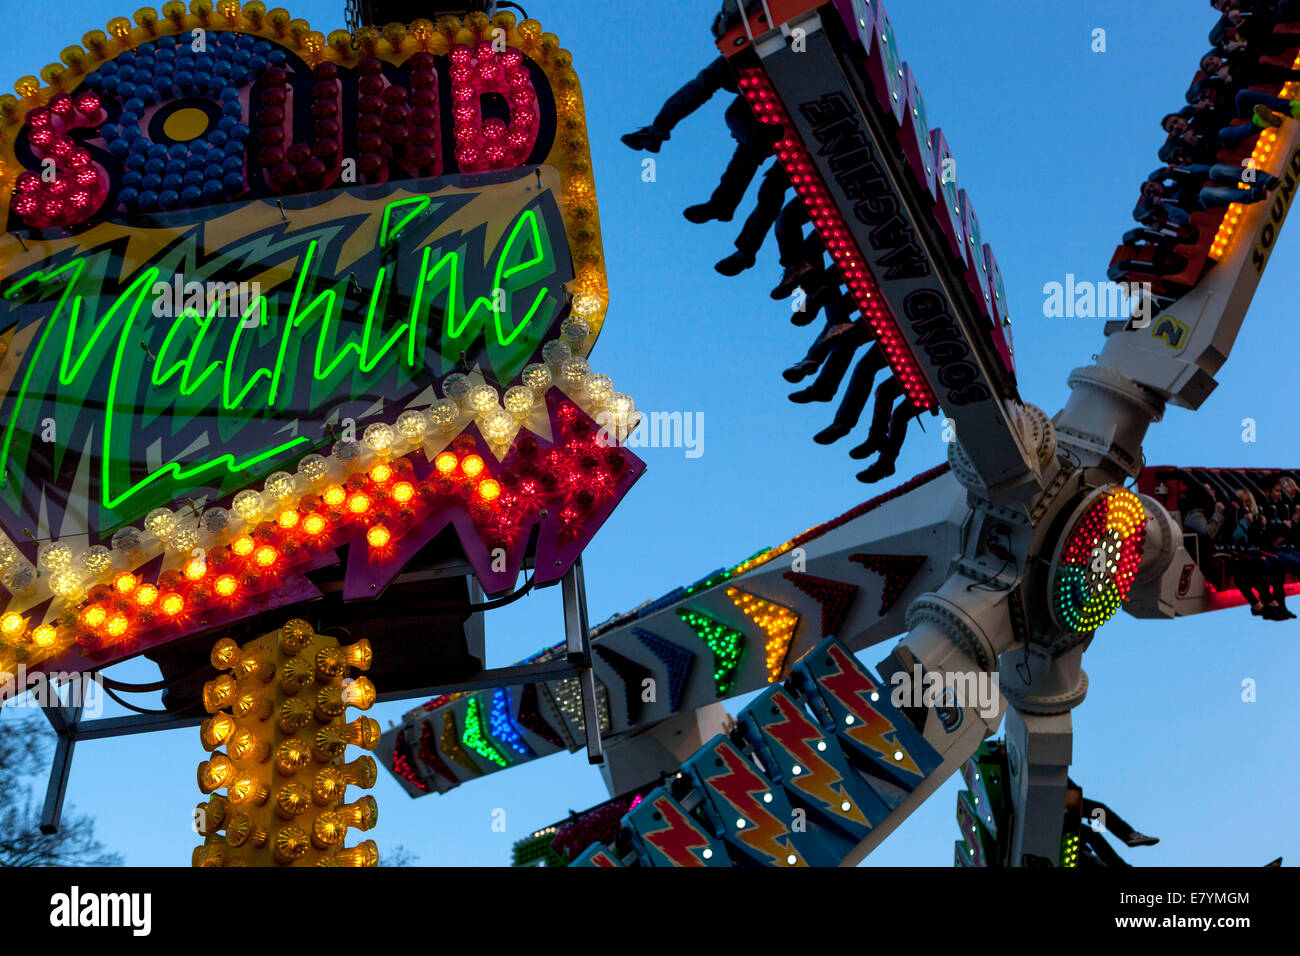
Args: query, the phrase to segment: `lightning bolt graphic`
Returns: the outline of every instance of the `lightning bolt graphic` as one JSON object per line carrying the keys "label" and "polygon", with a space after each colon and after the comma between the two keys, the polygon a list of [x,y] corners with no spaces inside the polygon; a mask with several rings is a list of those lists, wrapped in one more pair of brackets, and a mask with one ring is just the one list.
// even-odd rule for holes
{"label": "lightning bolt graphic", "polygon": [[677,867],[698,867],[706,865],[693,851],[709,848],[710,842],[691,819],[682,812],[673,801],[665,796],[660,796],[653,801],[652,805],[659,813],[667,826],[659,830],[643,834],[643,838]]}
{"label": "lightning bolt graphic", "polygon": [[[838,671],[818,678],[818,682],[849,710],[854,717],[856,725],[845,730],[849,737],[877,752],[886,763],[898,766],[917,776],[924,776],[899,738],[898,731],[887,718],[870,705],[868,695],[878,690],[861,672],[854,661],[842,647],[832,644],[828,652]],[[896,758],[896,754],[901,754],[901,759]]]}
{"label": "lightning bolt graphic", "polygon": [[[820,802],[825,810],[841,818],[869,827],[870,823],[856,803],[849,799],[844,788],[834,786],[843,782],[843,778],[834,767],[823,759],[815,748],[814,742],[824,739],[824,735],[793,700],[783,693],[777,693],[771,699],[774,705],[780,709],[783,720],[767,725],[762,729],[784,747],[803,770],[799,775],[790,774],[783,768],[790,785]],[[841,806],[847,802],[851,808],[845,812]]]}
{"label": "lightning bolt graphic", "polygon": [[[794,847],[786,826],[768,810],[758,795],[769,792],[774,788],[754,770],[740,753],[730,746],[723,744],[712,751],[724,762],[728,772],[707,780],[708,786],[726,800],[736,812],[746,819],[748,825],[734,831],[734,838],[783,865],[792,853],[796,858],[795,866],[807,866],[806,862]],[[788,838],[783,842],[778,838],[784,835]]]}

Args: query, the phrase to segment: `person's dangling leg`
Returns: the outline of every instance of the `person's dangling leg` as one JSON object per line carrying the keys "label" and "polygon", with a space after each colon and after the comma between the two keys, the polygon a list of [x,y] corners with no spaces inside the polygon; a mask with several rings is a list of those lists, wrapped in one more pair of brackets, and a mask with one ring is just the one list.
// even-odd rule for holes
{"label": "person's dangling leg", "polygon": [[807,275],[817,268],[824,251],[819,234],[813,229],[812,236],[817,238],[815,254],[810,255],[807,242],[803,234],[803,228],[809,221],[806,205],[800,197],[796,196],[785,205],[778,216],[774,227],[783,273],[781,280],[771,292],[771,297],[776,300],[786,298],[798,287]]}
{"label": "person's dangling leg", "polygon": [[689,207],[683,213],[690,222],[701,223],[711,220],[730,221],[756,173],[766,159],[771,154],[775,127],[762,123],[755,118],[748,102],[738,95],[726,112],[727,124],[738,144],[728,165],[724,171],[718,186],[707,202]]}
{"label": "person's dangling leg", "polygon": [[882,351],[874,341],[859,359],[831,425],[816,434],[813,440],[820,444],[830,444],[849,434],[856,425],[871,393],[877,372],[886,364],[880,359]]}
{"label": "person's dangling leg", "polygon": [[911,419],[917,415],[918,411],[909,398],[905,399],[892,412],[886,434],[880,445],[878,458],[873,464],[857,475],[858,480],[868,483],[875,482],[894,473],[896,460],[901,451]]}
{"label": "person's dangling leg", "polygon": [[865,441],[849,451],[849,456],[854,459],[863,459],[878,451],[887,434],[890,417],[894,402],[903,392],[895,377],[891,376],[876,387],[872,418],[867,437]]}
{"label": "person's dangling leg", "polygon": [[815,402],[828,402],[833,399],[859,346],[855,341],[834,347],[811,386],[793,393],[788,396],[791,401],[800,404]]}
{"label": "person's dangling leg", "polygon": [[623,143],[633,149],[658,152],[663,142],[669,139],[671,132],[679,122],[703,106],[723,85],[731,72],[725,57],[719,56],[694,77],[668,98],[650,125],[620,137]]}
{"label": "person's dangling leg", "polygon": [[1112,833],[1129,847],[1154,845],[1159,842],[1158,838],[1139,833],[1108,806],[1102,802],[1089,799],[1085,796],[1082,803],[1084,820],[1092,818],[1094,810],[1101,810],[1102,814],[1101,820],[1104,829]]}
{"label": "person's dangling leg", "polygon": [[768,233],[773,227],[783,207],[785,195],[789,188],[789,180],[783,167],[778,161],[771,164],[761,181],[755,208],[751,211],[734,243],[737,251],[716,264],[714,269],[724,275],[733,276],[755,265],[757,254]]}

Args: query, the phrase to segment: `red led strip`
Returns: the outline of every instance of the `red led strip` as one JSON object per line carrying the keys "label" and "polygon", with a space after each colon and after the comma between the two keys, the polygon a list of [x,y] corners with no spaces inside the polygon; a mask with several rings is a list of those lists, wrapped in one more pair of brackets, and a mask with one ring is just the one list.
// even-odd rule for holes
{"label": "red led strip", "polygon": [[787,114],[765,74],[758,69],[742,69],[737,83],[761,122],[783,127],[784,137],[774,145],[775,153],[784,166],[795,190],[807,207],[810,219],[839,269],[845,283],[869,325],[904,393],[919,410],[931,410],[937,403],[935,396],[917,363],[910,347],[904,338],[838,209],[804,146],[795,135]]}

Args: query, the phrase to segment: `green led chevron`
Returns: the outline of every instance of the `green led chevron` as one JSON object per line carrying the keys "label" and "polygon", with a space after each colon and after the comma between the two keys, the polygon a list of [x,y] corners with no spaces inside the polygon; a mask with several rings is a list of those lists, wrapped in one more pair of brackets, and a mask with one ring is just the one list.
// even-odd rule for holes
{"label": "green led chevron", "polygon": [[481,708],[477,697],[470,697],[465,714],[465,728],[462,738],[463,744],[485,759],[502,767],[508,766],[508,761],[491,743],[483,729]]}
{"label": "green led chevron", "polygon": [[713,678],[717,695],[721,697],[729,693],[734,685],[735,673],[742,659],[744,639],[744,634],[705,615],[679,608],[678,613],[683,621],[713,651],[714,661]]}

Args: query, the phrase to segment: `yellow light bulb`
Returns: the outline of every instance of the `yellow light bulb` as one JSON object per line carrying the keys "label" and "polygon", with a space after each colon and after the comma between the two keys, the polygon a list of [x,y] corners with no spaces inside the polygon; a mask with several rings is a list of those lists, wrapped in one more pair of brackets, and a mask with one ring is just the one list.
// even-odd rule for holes
{"label": "yellow light bulb", "polygon": [[281,669],[281,675],[279,685],[281,692],[288,697],[293,697],[304,687],[316,680],[316,670],[312,663],[300,658],[294,657],[285,662]]}
{"label": "yellow light bulb", "polygon": [[378,809],[376,799],[371,795],[365,795],[352,804],[338,807],[334,812],[343,820],[348,827],[363,830],[371,830],[378,822]]}
{"label": "yellow light bulb", "polygon": [[276,752],[276,767],[280,774],[287,776],[291,776],[310,765],[312,759],[310,747],[303,741],[295,737],[291,737],[280,744]]}
{"label": "yellow light bulb", "polygon": [[278,791],[275,802],[277,815],[284,819],[292,819],[307,811],[311,806],[311,797],[309,792],[303,784],[296,782],[292,782],[287,784]]}
{"label": "yellow light bulb", "polygon": [[291,619],[280,629],[279,644],[281,652],[287,656],[292,657],[308,646],[314,641],[316,636],[314,631],[306,621],[299,619]]}
{"label": "yellow light bulb", "polygon": [[312,832],[312,843],[320,849],[324,849],[341,844],[346,837],[348,826],[343,817],[335,811],[324,811],[313,821]]}
{"label": "yellow light bulb", "polygon": [[218,752],[213,754],[211,758],[199,764],[198,769],[198,786],[205,795],[228,785],[235,779],[236,769],[230,759],[223,753]]}
{"label": "yellow light bulb", "polygon": [[236,681],[230,674],[224,674],[213,680],[205,683],[203,690],[203,700],[205,708],[209,713],[214,713],[229,705],[234,699],[237,690]]}
{"label": "yellow light bulb", "polygon": [[200,730],[201,741],[205,750],[212,751],[224,746],[230,739],[237,729],[237,725],[233,717],[228,714],[220,713],[204,721]]}
{"label": "yellow light bulb", "polygon": [[328,861],[329,865],[336,866],[359,867],[378,867],[378,853],[377,846],[373,840],[367,840],[353,848],[341,850],[333,854]]}
{"label": "yellow light bulb", "polygon": [[278,831],[275,838],[274,858],[281,864],[288,864],[294,862],[307,853],[310,848],[310,840],[304,830],[296,826],[285,826]]}
{"label": "yellow light bulb", "polygon": [[245,774],[239,776],[228,787],[229,800],[232,806],[238,806],[259,805],[265,803],[269,796],[269,788],[262,784],[252,775]]}
{"label": "yellow light bulb", "polygon": [[242,728],[235,732],[231,738],[226,751],[233,760],[249,760],[261,763],[270,758],[270,747],[268,743],[259,739],[255,733],[249,728]]}
{"label": "yellow light bulb", "polygon": [[283,734],[293,734],[307,725],[313,718],[312,705],[303,699],[294,697],[287,700],[281,705],[277,725]]}
{"label": "yellow light bulb", "polygon": [[34,629],[32,633],[32,641],[37,647],[46,648],[53,646],[57,639],[57,630],[52,626],[47,624],[43,624]]}

